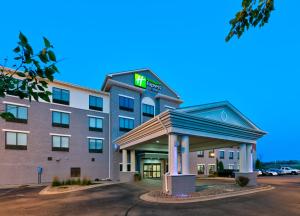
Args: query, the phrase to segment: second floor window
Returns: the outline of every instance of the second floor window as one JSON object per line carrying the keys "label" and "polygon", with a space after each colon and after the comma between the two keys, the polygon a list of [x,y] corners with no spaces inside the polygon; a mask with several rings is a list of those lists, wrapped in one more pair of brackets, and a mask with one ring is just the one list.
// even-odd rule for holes
{"label": "second floor window", "polygon": [[233,159],[234,157],[234,152],[229,152],[229,159]]}
{"label": "second floor window", "polygon": [[142,104],[142,110],[143,116],[154,117],[155,113],[154,112],[154,106],[146,104]]}
{"label": "second floor window", "polygon": [[103,119],[101,118],[93,117],[89,117],[89,130],[91,131],[95,131],[102,132],[103,130]]}
{"label": "second floor window", "polygon": [[22,123],[27,123],[28,117],[28,108],[26,107],[14,105],[8,104],[6,104],[6,112],[8,112],[15,116],[14,117],[13,119],[9,119],[8,121],[10,121]]}
{"label": "second floor window", "polygon": [[71,104],[70,103],[70,91],[68,90],[58,88],[54,87],[53,86],[52,93],[52,99],[53,103],[57,103],[67,105]]}
{"label": "second floor window", "polygon": [[134,119],[127,118],[121,117],[119,117],[119,130],[122,131],[128,132],[129,131],[133,129],[134,127]]}
{"label": "second floor window", "polygon": [[25,133],[17,132],[13,132],[7,131],[5,134],[6,137],[5,142],[5,148],[7,149],[11,149],[26,150],[27,148],[27,134]]}
{"label": "second floor window", "polygon": [[101,97],[91,96],[90,94],[89,99],[89,109],[101,111],[103,111],[103,99]]}
{"label": "second floor window", "polygon": [[122,110],[130,111],[134,111],[134,99],[132,98],[121,96],[119,96],[119,108]]}
{"label": "second floor window", "polygon": [[68,153],[69,149],[69,139],[71,139],[67,136],[63,136],[53,135],[52,138],[52,151],[67,151]]}
{"label": "second floor window", "polygon": [[202,150],[197,152],[197,157],[204,157],[204,151]]}
{"label": "second floor window", "polygon": [[225,152],[223,151],[219,151],[219,157],[220,159],[224,159],[225,157]]}
{"label": "second floor window", "polygon": [[89,153],[102,153],[103,151],[103,139],[89,138],[88,141],[89,149]]}
{"label": "second floor window", "polygon": [[68,113],[60,112],[56,111],[52,111],[52,126],[59,127],[69,128],[70,120],[70,114]]}

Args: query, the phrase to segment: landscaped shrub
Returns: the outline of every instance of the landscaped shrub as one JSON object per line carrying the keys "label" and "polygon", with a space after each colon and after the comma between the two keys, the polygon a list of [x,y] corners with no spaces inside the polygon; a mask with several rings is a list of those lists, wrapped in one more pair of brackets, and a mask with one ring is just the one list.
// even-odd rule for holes
{"label": "landscaped shrub", "polygon": [[141,181],[141,174],[139,173],[135,173],[134,176],[134,181]]}
{"label": "landscaped shrub", "polygon": [[218,176],[221,177],[229,177],[233,178],[235,175],[236,170],[235,172],[235,170],[225,169],[221,170],[218,171]]}
{"label": "landscaped shrub", "polygon": [[58,177],[54,177],[52,181],[52,186],[54,187],[62,185],[61,184],[61,183]]}
{"label": "landscaped shrub", "polygon": [[236,180],[236,182],[239,186],[243,187],[247,185],[249,182],[249,178],[243,176],[239,176]]}
{"label": "landscaped shrub", "polygon": [[86,178],[85,176],[81,182],[81,185],[91,185],[92,184],[91,180]]}
{"label": "landscaped shrub", "polygon": [[89,179],[85,177],[81,180],[80,178],[74,179],[69,179],[61,181],[60,181],[58,177],[54,177],[52,182],[52,186],[54,187],[66,185],[91,185],[92,183],[93,182]]}

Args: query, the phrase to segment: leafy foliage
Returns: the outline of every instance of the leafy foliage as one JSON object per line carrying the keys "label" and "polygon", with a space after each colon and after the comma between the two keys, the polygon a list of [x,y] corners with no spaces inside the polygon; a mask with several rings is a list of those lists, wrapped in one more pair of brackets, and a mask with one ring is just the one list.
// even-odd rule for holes
{"label": "leafy foliage", "polygon": [[255,162],[255,168],[258,169],[262,169],[263,167],[262,163],[258,158]]}
{"label": "leafy foliage", "polygon": [[249,181],[249,178],[244,176],[240,176],[236,179],[236,183],[240,186],[243,187],[247,185],[248,185]]}
{"label": "leafy foliage", "polygon": [[[47,90],[48,88],[48,83],[54,81],[54,74],[58,72],[58,68],[56,67],[57,61],[55,54],[53,51],[53,46],[47,38],[43,37],[44,43],[44,47],[38,53],[34,53],[33,49],[29,43],[27,38],[21,31],[19,34],[19,40],[16,47],[12,50],[15,54],[13,66],[9,67],[7,66],[8,60],[6,59],[4,60],[4,64],[0,66],[0,97],[4,97],[8,94],[11,94],[17,96],[21,99],[28,98],[30,102],[33,99],[37,101],[41,99],[45,101],[50,102],[50,98],[51,92]],[[6,119],[11,118],[11,114],[7,113],[0,113],[0,117]]]}
{"label": "leafy foliage", "polygon": [[274,1],[276,0],[242,0],[242,8],[235,16],[230,22],[231,27],[230,31],[225,39],[228,42],[232,37],[236,35],[239,39],[241,37],[244,32],[244,31],[249,29],[249,27],[255,27],[257,26],[262,27],[267,23],[268,23],[271,13],[274,9]]}

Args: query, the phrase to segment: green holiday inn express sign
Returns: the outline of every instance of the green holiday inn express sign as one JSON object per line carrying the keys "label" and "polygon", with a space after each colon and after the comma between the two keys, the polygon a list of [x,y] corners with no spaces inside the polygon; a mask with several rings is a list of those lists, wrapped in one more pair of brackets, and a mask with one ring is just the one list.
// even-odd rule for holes
{"label": "green holiday inn express sign", "polygon": [[148,87],[152,88],[150,89],[161,90],[161,84],[158,82],[150,79],[145,76],[141,75],[137,73],[135,73],[134,76],[134,85],[138,87],[146,89],[148,85]]}

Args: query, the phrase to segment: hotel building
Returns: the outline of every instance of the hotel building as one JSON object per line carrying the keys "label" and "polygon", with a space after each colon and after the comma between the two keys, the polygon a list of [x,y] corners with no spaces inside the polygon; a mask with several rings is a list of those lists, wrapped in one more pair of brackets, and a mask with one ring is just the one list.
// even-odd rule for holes
{"label": "hotel building", "polygon": [[[120,180],[121,174],[126,172],[130,173],[139,172],[143,178],[150,178],[161,179],[169,169],[168,150],[162,145],[169,142],[165,137],[150,140],[142,139],[150,134],[146,129],[154,129],[156,121],[161,121],[161,127],[168,129],[164,122],[163,116],[167,114],[186,115],[205,121],[211,121],[222,126],[229,126],[241,132],[240,138],[242,142],[246,136],[244,130],[257,132],[255,139],[265,134],[251,122],[227,101],[188,107],[180,106],[183,102],[177,93],[149,69],[144,69],[110,74],[107,75],[100,90],[95,90],[59,81],[55,81],[49,84],[49,89],[52,93],[51,103],[22,100],[15,96],[9,94],[4,98],[0,98],[0,110],[10,112],[15,115],[15,119],[8,121],[0,119],[0,184],[23,184],[38,183],[38,172],[40,172],[42,182],[51,182],[54,176],[64,179],[79,177],[85,177],[95,180],[107,179]],[[227,143],[223,137],[218,137],[219,141],[216,145],[207,145],[212,141],[208,137],[201,139],[201,147],[194,148],[190,147],[189,165],[189,173],[196,175],[209,175],[216,171],[216,161],[222,161],[225,169],[240,170],[240,146]],[[130,135],[145,129],[138,138],[142,143],[134,148],[125,149],[126,143],[121,140]],[[183,155],[178,150],[178,163],[177,168],[179,175],[184,168],[180,160],[185,160]],[[204,130],[210,132],[210,125]],[[175,133],[181,136],[181,131]],[[250,145],[256,145],[254,141]],[[172,122],[172,126],[177,124]]]}

